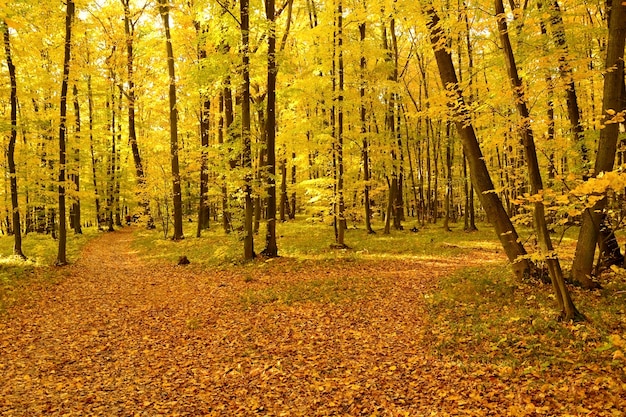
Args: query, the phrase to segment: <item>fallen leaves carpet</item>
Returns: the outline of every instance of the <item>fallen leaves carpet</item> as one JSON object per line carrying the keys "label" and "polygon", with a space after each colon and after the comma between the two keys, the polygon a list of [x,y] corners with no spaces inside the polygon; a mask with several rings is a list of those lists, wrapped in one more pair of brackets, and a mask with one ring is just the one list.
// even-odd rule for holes
{"label": "fallen leaves carpet", "polygon": [[[132,250],[132,231],[125,230],[102,235],[88,244],[75,264],[63,269],[51,268],[45,273],[57,275],[52,284],[33,286],[31,296],[12,307],[0,321],[0,414],[7,416],[64,415],[141,416],[345,416],[571,414],[581,403],[594,404],[592,387],[584,400],[565,391],[542,391],[542,375],[509,375],[488,364],[467,363],[438,354],[432,347],[432,331],[437,325],[429,317],[423,296],[436,288],[438,278],[457,269],[455,259],[416,261],[319,262],[279,259],[251,268],[234,268],[211,271],[142,261]],[[598,407],[594,415],[624,415],[617,407]]]}

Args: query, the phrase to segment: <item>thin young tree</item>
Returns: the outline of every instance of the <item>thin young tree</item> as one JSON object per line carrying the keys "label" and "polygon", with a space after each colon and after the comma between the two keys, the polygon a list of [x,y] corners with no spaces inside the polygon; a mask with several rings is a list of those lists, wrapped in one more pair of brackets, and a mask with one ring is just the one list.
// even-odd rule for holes
{"label": "thin young tree", "polygon": [[338,81],[337,112],[337,130],[336,145],[337,167],[337,206],[338,214],[336,247],[341,248],[346,248],[345,239],[346,224],[345,211],[344,186],[344,156],[343,158],[344,145],[344,78],[343,23],[343,0],[338,0],[337,7],[337,29],[336,33],[337,53]]}
{"label": "thin young tree", "polygon": [[[364,45],[366,38],[366,22],[364,21],[359,23],[360,59],[360,70],[359,74],[360,78],[359,94],[360,114],[360,132],[362,136],[362,151],[364,187],[364,199],[365,223],[367,231],[371,234],[375,233],[371,225],[371,218],[372,214],[370,198],[370,186],[369,146],[369,142],[367,134],[367,112],[365,100],[366,92],[366,86],[365,75],[367,68],[367,59]],[[362,6],[365,7],[365,1]]]}
{"label": "thin young tree", "polygon": [[169,15],[170,7],[168,0],[159,0],[159,10],[163,23],[165,34],[166,47],[169,82],[169,108],[170,142],[171,171],[172,179],[174,231],[172,238],[175,241],[184,239],[182,217],[182,195],[178,152],[179,154],[178,135],[178,115],[176,91],[176,80],[173,49],[172,44],[170,26],[170,19]]}
{"label": "thin young tree", "polygon": [[18,193],[17,177],[15,159],[15,151],[17,135],[17,110],[18,106],[17,93],[17,84],[16,69],[12,59],[12,52],[11,48],[9,28],[5,20],[0,23],[3,32],[5,55],[7,65],[9,73],[11,91],[10,96],[11,132],[10,136],[7,153],[8,164],[10,180],[10,188],[12,212],[12,219],[14,240],[13,253],[15,256],[26,259],[22,249],[22,240]]}
{"label": "thin young tree", "polygon": [[276,214],[277,208],[276,183],[275,179],[276,171],[276,153],[275,149],[276,135],[276,88],[277,76],[276,53],[276,31],[275,0],[265,0],[266,17],[269,24],[267,39],[268,44],[267,57],[267,97],[266,130],[265,134],[266,150],[265,154],[266,158],[267,182],[267,209],[268,217],[266,221],[266,246],[262,252],[263,256],[274,257],[278,256],[278,251],[276,237]]}
{"label": "thin young tree", "polygon": [[73,183],[75,194],[70,211],[71,226],[74,230],[75,234],[82,234],[81,217],[81,203],[79,195],[80,189],[80,142],[81,124],[80,105],[78,97],[78,89],[76,83],[73,86],[73,103],[75,119],[75,128],[74,137],[76,142],[73,151],[73,160],[74,164],[72,168],[72,172],[70,178]]}
{"label": "thin young tree", "polygon": [[139,204],[146,219],[146,225],[149,229],[154,228],[154,221],[151,214],[149,202],[146,195],[146,182],[143,164],[138,144],[135,119],[136,95],[134,69],[134,60],[135,56],[134,51],[135,28],[138,17],[134,21],[131,17],[130,4],[130,0],[121,0],[124,11],[124,27],[126,39],[127,75],[127,87],[126,91],[128,118],[128,133],[135,170],[138,189],[137,194],[139,198]]}
{"label": "thin young tree", "polygon": [[240,10],[241,32],[242,43],[241,47],[242,61],[242,70],[241,126],[242,142],[243,146],[242,153],[243,167],[246,172],[244,174],[244,241],[244,260],[251,260],[255,257],[254,248],[254,238],[253,223],[254,211],[252,195],[252,188],[251,184],[252,180],[251,136],[250,131],[251,121],[250,98],[250,46],[249,33],[250,29],[249,18],[249,0],[240,0]]}
{"label": "thin young tree", "polygon": [[[201,146],[200,167],[200,183],[199,198],[198,217],[196,237],[201,237],[202,230],[209,229],[209,224],[210,213],[208,201],[208,185],[209,181],[208,160],[209,135],[210,127],[210,119],[211,101],[207,93],[200,91],[200,101],[199,122]],[[198,44],[197,48],[198,60],[201,67],[202,61],[207,58],[206,38],[207,26],[202,24],[199,20],[194,20],[194,24]]]}
{"label": "thin young tree", "polygon": [[59,144],[58,206],[59,216],[58,251],[57,258],[54,265],[61,266],[68,265],[66,251],[67,241],[66,218],[66,193],[65,189],[66,173],[66,152],[67,110],[67,99],[71,57],[72,28],[75,11],[75,5],[73,0],[67,0],[65,26],[64,56],[60,102]]}

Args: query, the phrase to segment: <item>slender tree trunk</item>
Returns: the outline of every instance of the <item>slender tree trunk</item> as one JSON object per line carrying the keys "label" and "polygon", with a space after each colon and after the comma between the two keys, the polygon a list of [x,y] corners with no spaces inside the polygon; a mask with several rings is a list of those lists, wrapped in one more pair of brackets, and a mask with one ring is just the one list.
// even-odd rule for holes
{"label": "slender tree trunk", "polygon": [[209,119],[211,102],[206,96],[203,100],[201,111],[200,127],[201,145],[202,149],[201,154],[200,181],[200,189],[197,232],[195,236],[200,237],[201,235],[201,231],[209,228],[210,211],[208,201],[208,189],[209,179],[207,150],[209,146],[209,132],[210,128],[209,123]]}
{"label": "slender tree trunk", "polygon": [[116,119],[119,115],[117,113],[115,91],[114,85],[112,83],[111,90],[110,103],[106,103],[110,107],[111,115],[110,125],[111,145],[109,151],[109,159],[107,167],[107,176],[106,199],[106,210],[105,219],[107,227],[107,231],[111,232],[115,230],[114,225],[114,210],[115,196],[114,196],[117,168],[116,170],[117,160],[117,128]]}
{"label": "slender tree trunk", "polygon": [[121,121],[122,109],[122,104],[123,94],[120,89],[117,102],[117,130],[116,128],[117,136],[116,144],[117,143],[115,159],[116,162],[114,178],[113,202],[115,226],[122,227],[120,198],[121,176],[121,154],[122,132],[122,125]]}
{"label": "slender tree trunk", "polygon": [[67,0],[65,26],[65,34],[63,72],[60,101],[59,147],[59,182],[58,186],[59,224],[59,229],[58,252],[55,265],[60,266],[67,265],[66,248],[67,243],[65,186],[66,176],[66,146],[67,100],[71,55],[71,49],[72,29],[75,7],[73,0]]}
{"label": "slender tree trunk", "polygon": [[73,102],[75,117],[75,135],[74,160],[73,172],[71,176],[73,182],[76,195],[74,196],[71,211],[71,217],[72,227],[74,230],[75,234],[82,234],[81,217],[80,185],[80,138],[81,126],[80,107],[78,99],[78,90],[76,84],[73,85],[73,92],[74,102]]}
{"label": "slender tree trunk", "polygon": [[365,75],[367,67],[367,59],[365,54],[366,22],[359,23],[360,45],[361,45],[360,68],[360,85],[359,89],[360,105],[360,132],[362,136],[362,150],[364,181],[364,199],[365,221],[365,225],[368,233],[374,233],[371,224],[371,217],[372,217],[370,201],[370,187],[369,146],[369,141],[367,135],[367,115],[365,103],[366,86]]}
{"label": "slender tree trunk", "polygon": [[[277,203],[276,188],[276,153],[275,149],[276,131],[276,91],[277,73],[278,69],[276,63],[276,37],[275,14],[275,0],[265,0],[266,16],[269,26],[268,34],[267,69],[267,103],[266,128],[265,137],[266,141],[267,193],[267,202],[266,245],[262,252],[265,257],[276,257],[278,253],[276,237],[276,207]],[[281,204],[281,220],[284,216],[284,209]]]}
{"label": "slender tree trunk", "polygon": [[150,210],[150,203],[147,195],[145,175],[143,164],[138,145],[135,122],[135,112],[136,94],[134,80],[134,36],[135,22],[132,21],[130,14],[129,0],[121,0],[124,10],[124,22],[126,41],[127,63],[127,94],[126,94],[128,105],[128,127],[129,141],[133,157],[138,188],[137,194],[139,198],[139,203],[146,221],[147,228],[151,229],[155,227],[153,219]]}
{"label": "slender tree trunk", "polygon": [[[224,115],[220,130],[220,144],[232,142],[232,125],[234,121],[234,112],[230,77],[228,76],[225,81],[225,85],[223,89],[222,98],[220,105],[220,113]],[[222,198],[223,226],[225,233],[230,233],[231,229],[232,229],[229,196],[226,176],[223,176],[222,193]],[[230,170],[232,170],[237,166],[237,162],[230,154],[230,149],[229,147],[228,157]]]}
{"label": "slender tree trunk", "polygon": [[[594,175],[612,170],[613,168],[619,131],[619,124],[611,121],[613,116],[608,112],[618,112],[621,108],[621,94],[624,81],[624,52],[626,40],[626,6],[622,0],[612,0],[609,24],[609,32],[607,48],[606,69],[613,69],[604,73],[604,81],[602,111],[604,118],[604,126],[600,132],[600,135],[594,170]],[[591,208],[584,211],[582,223],[578,238],[572,269],[572,279],[586,288],[594,288],[598,285],[591,279],[596,245],[598,238],[601,221],[607,201],[606,197],[599,201]]]}
{"label": "slender tree trunk", "polygon": [[572,77],[572,68],[567,57],[569,54],[561,12],[558,0],[551,0],[550,5],[550,22],[552,29],[554,41],[557,47],[561,48],[561,53],[559,57],[559,71],[561,78],[566,82],[566,94],[567,98],[566,102],[568,115],[572,130],[573,138],[582,159],[584,176],[588,175],[589,168],[589,161],[588,150],[584,142],[584,130],[581,121],[581,112],[576,91],[575,83]]}
{"label": "slender tree trunk", "polygon": [[496,192],[488,171],[472,124],[462,95],[459,87],[450,52],[444,48],[445,40],[443,31],[439,24],[440,20],[434,9],[430,4],[421,3],[427,18],[427,24],[430,34],[430,38],[442,82],[449,90],[456,100],[452,103],[455,116],[455,124],[463,143],[463,146],[469,162],[472,181],[478,191],[479,197],[488,217],[493,222],[496,233],[512,265],[515,274],[519,279],[528,276],[534,271],[534,265],[524,257],[527,253],[520,241],[519,237]]}
{"label": "slender tree trunk", "polygon": [[287,221],[289,207],[288,209],[287,188],[287,172],[286,159],[283,157],[281,157],[279,166],[281,179],[280,207],[279,209],[280,217],[280,221],[283,222]]}
{"label": "slender tree trunk", "polygon": [[184,239],[182,217],[182,196],[179,164],[178,125],[178,114],[176,92],[176,80],[173,50],[170,31],[169,16],[169,5],[166,0],[159,0],[159,9],[164,26],[165,34],[167,58],[169,81],[169,100],[170,146],[172,179],[174,230],[172,239],[176,241]]}
{"label": "slender tree trunk", "polygon": [[[498,27],[508,73],[514,95],[514,101],[521,120],[521,126],[520,131],[528,167],[529,181],[531,195],[538,195],[543,192],[543,185],[536,152],[533,133],[530,124],[530,114],[527,107],[523,84],[518,72],[512,48],[508,34],[508,29],[502,0],[495,0],[495,10],[498,21]],[[557,255],[554,251],[546,223],[544,205],[542,201],[535,201],[534,206],[534,223],[538,241],[541,251],[545,257],[553,287],[562,316],[566,320],[578,320],[583,318],[574,305],[565,282]]]}
{"label": "slender tree trunk", "polygon": [[244,188],[245,215],[244,220],[244,260],[251,260],[255,257],[254,248],[253,218],[254,212],[251,184],[252,180],[251,136],[250,127],[251,123],[250,104],[250,57],[249,32],[250,28],[249,23],[249,0],[240,0],[241,32],[242,42],[241,46],[242,60],[242,97],[241,110],[242,140],[243,148],[242,153],[243,167],[246,172],[244,178],[245,183]]}
{"label": "slender tree trunk", "polygon": [[297,172],[296,163],[296,153],[292,152],[291,180],[292,188],[290,203],[291,209],[290,207],[289,219],[294,220],[296,215],[296,209],[297,205],[296,196]]}
{"label": "slender tree trunk", "polygon": [[337,136],[336,140],[337,146],[337,184],[338,206],[338,233],[336,243],[338,247],[346,248],[345,241],[346,222],[345,213],[344,190],[344,165],[343,158],[344,126],[343,99],[344,101],[344,71],[343,48],[343,5],[342,0],[338,0],[337,11],[337,38],[338,60],[338,76],[339,80],[338,85],[337,110]]}
{"label": "slender tree trunk", "polygon": [[95,197],[96,219],[98,230],[101,230],[102,224],[102,218],[99,187],[97,179],[97,170],[95,154],[94,150],[93,121],[94,108],[91,75],[88,75],[87,79],[88,97],[89,127],[90,153],[91,158],[92,176]]}
{"label": "slender tree trunk", "polygon": [[[200,159],[200,181],[198,217],[196,236],[201,237],[202,230],[208,229],[210,216],[207,193],[208,193],[208,185],[209,179],[207,154],[209,145],[209,140],[210,120],[209,122],[211,102],[209,98],[201,92],[200,121],[201,154]],[[199,43],[198,48],[198,56],[199,62],[207,58],[206,42],[204,30],[202,30],[199,22],[194,22],[196,30],[196,34]]]}
{"label": "slender tree trunk", "polygon": [[16,166],[14,157],[17,137],[17,109],[18,105],[17,98],[17,85],[16,70],[13,63],[9,30],[7,23],[3,20],[0,24],[2,27],[6,60],[9,73],[11,93],[10,94],[10,102],[11,132],[8,147],[7,154],[10,182],[10,188],[12,212],[12,217],[14,241],[13,254],[19,258],[26,259],[22,249],[22,241],[17,179]]}
{"label": "slender tree trunk", "polygon": [[449,121],[446,125],[446,189],[444,197],[444,209],[445,213],[444,216],[443,229],[446,231],[451,231],[449,226],[449,222],[451,217],[451,206],[452,184],[452,163],[451,140],[452,142],[450,125]]}

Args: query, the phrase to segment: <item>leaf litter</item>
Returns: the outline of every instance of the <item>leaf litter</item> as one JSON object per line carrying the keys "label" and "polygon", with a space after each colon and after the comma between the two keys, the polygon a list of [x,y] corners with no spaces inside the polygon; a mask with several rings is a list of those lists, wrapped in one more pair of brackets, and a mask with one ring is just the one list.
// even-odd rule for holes
{"label": "leaf litter", "polygon": [[[616,359],[598,363],[567,346],[551,346],[546,349],[571,349],[571,363],[549,363],[532,367],[527,360],[541,346],[529,346],[522,340],[480,341],[445,320],[455,316],[442,314],[429,306],[429,298],[437,291],[440,278],[454,273],[459,267],[489,261],[489,254],[481,252],[467,258],[319,263],[282,258],[261,264],[210,270],[144,262],[131,248],[133,233],[127,229],[103,235],[89,243],[76,263],[64,269],[49,269],[46,273],[64,275],[52,285],[32,287],[33,294],[12,306],[0,321],[0,414],[7,416],[57,415],[210,416],[353,416],[566,415],[623,416],[626,409],[625,363],[615,349],[606,349],[605,358],[613,355]],[[497,355],[502,350],[519,354],[520,361],[509,364]],[[512,317],[511,326],[519,325],[520,318]]]}

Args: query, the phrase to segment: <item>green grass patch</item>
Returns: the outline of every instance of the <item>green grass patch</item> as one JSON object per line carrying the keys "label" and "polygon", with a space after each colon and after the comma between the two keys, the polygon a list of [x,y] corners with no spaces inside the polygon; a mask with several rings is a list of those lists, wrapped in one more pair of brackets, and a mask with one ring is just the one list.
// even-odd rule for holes
{"label": "green grass patch", "polygon": [[[31,233],[23,236],[22,250],[28,258],[26,261],[12,255],[14,242],[14,236],[0,236],[0,312],[5,311],[6,307],[16,300],[22,293],[35,276],[36,268],[52,265],[56,259],[58,252],[58,240],[52,239],[50,235]],[[67,258],[71,262],[77,258],[84,245],[91,239],[97,236],[99,232],[94,228],[83,228],[83,234],[75,235],[71,230],[68,234],[67,247]]]}
{"label": "green grass patch", "polygon": [[[350,248],[339,250],[330,248],[335,239],[333,226],[325,223],[313,222],[302,219],[277,224],[277,236],[279,255],[300,260],[332,261],[338,259],[357,260],[364,259],[404,258],[423,258],[461,255],[475,250],[498,251],[500,247],[491,227],[487,225],[479,225],[479,231],[470,233],[463,232],[461,223],[452,224],[452,232],[444,232],[440,225],[428,225],[415,232],[410,231],[414,224],[407,222],[405,230],[393,231],[385,236],[382,222],[374,222],[375,234],[368,234],[363,227],[347,229],[345,242]],[[135,234],[134,247],[145,259],[175,263],[181,255],[186,255],[192,263],[208,266],[226,265],[241,262],[243,255],[243,235],[236,231],[227,234],[222,230],[221,225],[214,222],[209,230],[203,232],[200,238],[195,237],[195,223],[185,223],[185,239],[177,242],[164,238],[161,231],[140,229]],[[254,236],[255,253],[261,253],[265,245],[265,224],[262,223],[258,234]]]}
{"label": "green grass patch", "polygon": [[505,265],[463,269],[454,275],[442,279],[437,292],[425,296],[433,324],[432,343],[439,354],[460,361],[467,361],[519,368],[531,372],[542,372],[553,366],[576,366],[583,363],[596,364],[603,367],[611,363],[611,356],[618,347],[607,346],[613,335],[626,335],[625,297],[620,292],[626,290],[626,279],[614,276],[602,292],[594,292],[572,289],[572,295],[577,306],[590,320],[582,323],[563,323],[558,320],[557,304],[552,293],[552,287],[538,282],[517,282]]}
{"label": "green grass patch", "polygon": [[255,306],[261,306],[274,303],[288,305],[305,302],[316,303],[328,303],[335,304],[354,300],[363,295],[361,280],[360,278],[344,277],[340,278],[315,279],[282,284],[259,289],[249,289],[243,292],[239,299],[245,308],[251,308]]}

